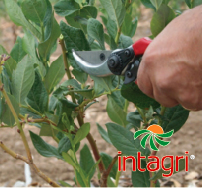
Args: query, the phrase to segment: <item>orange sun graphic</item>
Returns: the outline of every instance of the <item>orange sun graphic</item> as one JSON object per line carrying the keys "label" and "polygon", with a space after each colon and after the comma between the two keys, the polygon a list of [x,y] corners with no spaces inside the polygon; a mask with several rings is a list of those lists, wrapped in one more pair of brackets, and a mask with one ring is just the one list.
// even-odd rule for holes
{"label": "orange sun graphic", "polygon": [[156,134],[163,134],[164,132],[161,126],[157,125],[155,125],[155,124],[150,126],[146,129]]}

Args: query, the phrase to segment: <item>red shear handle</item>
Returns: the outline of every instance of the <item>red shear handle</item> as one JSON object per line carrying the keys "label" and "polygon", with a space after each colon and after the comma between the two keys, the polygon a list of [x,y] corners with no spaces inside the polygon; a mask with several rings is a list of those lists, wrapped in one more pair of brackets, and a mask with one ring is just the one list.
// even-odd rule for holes
{"label": "red shear handle", "polygon": [[135,54],[135,56],[142,55],[143,55],[145,51],[149,45],[152,41],[150,38],[146,37],[144,38],[142,38],[135,42],[132,46],[134,50]]}

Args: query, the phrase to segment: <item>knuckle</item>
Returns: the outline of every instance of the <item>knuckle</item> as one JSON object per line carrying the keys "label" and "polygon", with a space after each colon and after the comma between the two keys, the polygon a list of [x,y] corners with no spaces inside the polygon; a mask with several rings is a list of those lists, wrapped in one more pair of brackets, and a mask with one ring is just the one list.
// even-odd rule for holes
{"label": "knuckle", "polygon": [[162,91],[167,91],[170,87],[170,83],[169,79],[161,78],[159,79],[157,79],[157,83],[156,84],[159,90]]}

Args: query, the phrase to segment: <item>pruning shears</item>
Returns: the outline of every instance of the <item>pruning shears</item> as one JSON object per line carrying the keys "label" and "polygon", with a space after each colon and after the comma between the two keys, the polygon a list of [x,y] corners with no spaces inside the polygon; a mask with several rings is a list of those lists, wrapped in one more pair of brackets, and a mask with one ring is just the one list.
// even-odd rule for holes
{"label": "pruning shears", "polygon": [[113,51],[78,51],[72,50],[75,60],[79,67],[85,72],[91,75],[99,77],[104,77],[108,76],[113,75],[125,76],[124,84],[127,84],[132,82],[136,80],[137,76],[137,72],[143,55],[148,46],[152,41],[150,38],[141,38],[132,45],[129,47],[125,49],[117,49]]}

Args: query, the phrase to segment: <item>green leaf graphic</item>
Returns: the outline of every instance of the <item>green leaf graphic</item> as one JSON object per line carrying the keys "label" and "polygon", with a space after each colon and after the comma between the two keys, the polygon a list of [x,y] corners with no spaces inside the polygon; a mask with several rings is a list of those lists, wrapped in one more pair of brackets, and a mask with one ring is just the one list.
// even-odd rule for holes
{"label": "green leaf graphic", "polygon": [[134,139],[135,139],[141,135],[145,133],[150,133],[150,131],[148,130],[142,130],[135,132],[134,137]]}
{"label": "green leaf graphic", "polygon": [[160,134],[155,134],[158,136],[162,138],[168,138],[172,136],[174,132],[174,130],[172,130],[166,133]]}
{"label": "green leaf graphic", "polygon": [[151,134],[146,134],[148,135],[145,135],[142,139],[140,143],[143,148],[145,149],[146,145],[146,141],[148,140],[149,136],[151,136]]}
{"label": "green leaf graphic", "polygon": [[154,142],[154,136],[151,136],[150,141],[150,145],[151,149],[155,151],[159,151],[159,150],[156,146]]}
{"label": "green leaf graphic", "polygon": [[155,136],[154,137],[155,139],[158,144],[162,146],[166,146],[171,142],[169,141],[164,141],[160,139]]}

